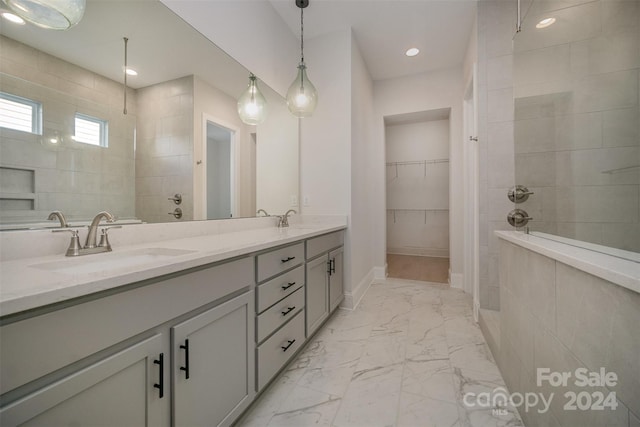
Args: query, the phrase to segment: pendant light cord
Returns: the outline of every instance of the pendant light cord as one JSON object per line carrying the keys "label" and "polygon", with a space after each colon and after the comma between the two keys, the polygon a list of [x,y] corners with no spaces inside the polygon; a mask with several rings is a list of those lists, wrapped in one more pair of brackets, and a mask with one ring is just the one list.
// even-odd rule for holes
{"label": "pendant light cord", "polygon": [[304,27],[303,18],[304,8],[300,8],[301,12],[301,62],[304,63]]}

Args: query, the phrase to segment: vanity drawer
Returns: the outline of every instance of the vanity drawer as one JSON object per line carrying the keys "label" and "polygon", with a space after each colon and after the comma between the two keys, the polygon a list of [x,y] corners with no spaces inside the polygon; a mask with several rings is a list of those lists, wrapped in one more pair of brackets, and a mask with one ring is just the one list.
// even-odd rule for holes
{"label": "vanity drawer", "polygon": [[258,380],[258,390],[261,390],[279,370],[296,352],[303,344],[305,339],[304,326],[304,310],[302,310],[281,329],[259,346],[257,351],[258,369],[257,382]]}
{"label": "vanity drawer", "polygon": [[259,314],[283,298],[289,295],[304,285],[305,279],[304,266],[300,266],[289,272],[283,274],[269,281],[262,284],[257,287],[257,310]]}
{"label": "vanity drawer", "polygon": [[304,306],[305,302],[304,293],[304,289],[301,288],[296,291],[257,317],[257,342],[261,341],[288,320],[296,315]]}
{"label": "vanity drawer", "polygon": [[311,259],[316,256],[343,245],[344,235],[344,231],[338,231],[307,240],[306,245],[306,259]]}
{"label": "vanity drawer", "polygon": [[297,244],[279,249],[259,255],[257,258],[258,282],[265,280],[300,264],[304,261],[304,246],[302,242]]}

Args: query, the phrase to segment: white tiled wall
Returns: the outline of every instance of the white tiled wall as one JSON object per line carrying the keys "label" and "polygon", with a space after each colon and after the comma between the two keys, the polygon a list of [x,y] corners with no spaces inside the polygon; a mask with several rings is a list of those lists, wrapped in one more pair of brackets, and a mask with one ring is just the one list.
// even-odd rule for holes
{"label": "white tiled wall", "polygon": [[[636,332],[640,321],[640,294],[576,269],[560,262],[508,242],[500,241],[500,279],[501,283],[500,344],[497,361],[510,393],[543,393],[546,399],[553,393],[552,403],[549,412],[538,412],[539,407],[526,411],[521,406],[520,414],[527,425],[587,426],[634,426],[640,414],[640,335]],[[568,401],[565,395],[567,391],[578,393],[602,392],[606,396],[613,391],[618,407],[614,410],[567,410],[564,406]],[[579,387],[574,384],[577,368],[586,368],[588,372],[598,372],[602,368],[617,375],[617,384],[612,387]],[[554,372],[569,372],[572,376],[566,387],[552,387],[545,383],[540,387],[536,386],[537,368],[546,368]]]}
{"label": "white tiled wall", "polygon": [[[613,0],[589,2],[574,1],[568,8],[560,8],[552,2],[534,2],[521,33],[516,36],[514,45],[515,123],[515,167],[517,183],[525,185],[536,193],[521,206],[534,218],[531,229],[632,251],[640,251],[640,123],[639,96],[640,47],[640,4],[636,1]],[[552,15],[558,19],[557,23],[543,30],[533,28],[539,17]]]}
{"label": "white tiled wall", "polygon": [[479,217],[480,251],[480,303],[482,308],[493,309],[500,309],[500,297],[498,275],[498,243],[492,231],[511,228],[505,219],[511,207],[507,197],[508,189],[514,184],[514,149],[513,138],[514,128],[512,39],[515,27],[516,2],[491,0],[478,2],[478,92],[479,186],[480,213]]}
{"label": "white tiled wall", "polygon": [[[136,151],[136,212],[139,218],[147,222],[161,222],[184,221],[193,219],[193,109],[194,85],[193,76],[188,76],[140,89],[137,92],[139,111]],[[184,202],[178,206],[168,199],[178,193],[181,194]],[[180,220],[168,214],[178,207],[182,209],[183,215]]]}
{"label": "white tiled wall", "polygon": [[[134,217],[134,137],[136,106],[133,90],[128,95],[128,115],[123,114],[123,90],[120,84],[0,35],[0,90],[41,102],[43,107],[43,136],[0,128],[0,165],[35,171],[34,209],[27,211],[4,211],[0,213],[4,221],[45,220],[50,211],[60,210],[67,214],[69,219],[91,218],[101,210],[108,210],[120,218]],[[108,120],[109,139],[107,148],[78,143],[71,139],[76,112]],[[55,145],[46,142],[53,136],[61,137],[61,142]]]}

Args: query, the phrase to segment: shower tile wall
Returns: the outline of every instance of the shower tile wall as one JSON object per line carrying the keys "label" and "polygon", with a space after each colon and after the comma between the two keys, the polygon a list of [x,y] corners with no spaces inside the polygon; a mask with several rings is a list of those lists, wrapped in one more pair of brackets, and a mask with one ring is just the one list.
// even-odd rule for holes
{"label": "shower tile wall", "polygon": [[[163,222],[193,220],[193,143],[194,79],[192,75],[137,90],[139,114],[136,149],[136,211],[139,218],[148,222]],[[183,218],[177,219],[168,213],[173,211],[177,206],[167,199],[180,192],[184,201],[179,207],[183,210]]]}
{"label": "shower tile wall", "polygon": [[499,245],[493,231],[511,229],[506,220],[507,213],[513,208],[507,197],[508,190],[514,183],[514,155],[513,122],[514,118],[512,68],[513,61],[512,48],[512,39],[515,27],[516,1],[491,0],[478,2],[478,115],[479,159],[479,190],[480,210],[479,221],[480,253],[480,303],[482,308],[498,310],[500,306],[500,293],[498,271]]}
{"label": "shower tile wall", "polygon": [[[542,411],[542,404],[527,411],[521,406],[519,411],[526,425],[585,426],[637,426],[640,419],[640,365],[637,358],[640,353],[640,335],[636,332],[640,321],[640,294],[589,274],[529,250],[501,240],[500,274],[501,278],[500,345],[496,358],[501,372],[511,393],[535,393],[551,400],[550,411]],[[618,405],[615,409],[607,406],[602,410],[570,410],[563,406],[569,402],[568,391],[583,395],[601,392],[606,397],[613,391]],[[582,367],[588,372],[598,372],[602,369],[617,375],[616,385],[608,388],[575,385],[575,371]],[[551,387],[547,381],[537,386],[537,371],[540,367],[555,372],[567,372],[573,375],[566,386]]]}
{"label": "shower tile wall", "polygon": [[[136,108],[134,91],[129,92],[128,116],[122,115],[123,95],[121,84],[0,35],[0,90],[41,102],[43,107],[43,136],[7,129],[0,129],[0,165],[8,169],[3,169],[3,183],[8,182],[5,175],[21,170],[33,170],[34,182],[32,186],[35,197],[32,210],[3,210],[0,214],[2,221],[46,220],[48,213],[54,210],[61,210],[71,219],[91,219],[99,210],[108,210],[121,218],[134,217],[134,136]],[[72,138],[75,112],[109,120],[109,147],[105,148],[74,142]],[[63,139],[56,145],[45,142],[54,135]],[[2,188],[0,194],[15,191]]]}
{"label": "shower tile wall", "polygon": [[[516,180],[536,193],[521,206],[535,219],[531,229],[623,249],[640,252],[640,124],[639,97],[640,41],[640,2],[612,0],[587,3],[552,12],[559,23],[542,31],[526,28],[516,38],[514,64],[515,110],[515,150]],[[537,1],[526,19],[537,22],[554,7]]]}

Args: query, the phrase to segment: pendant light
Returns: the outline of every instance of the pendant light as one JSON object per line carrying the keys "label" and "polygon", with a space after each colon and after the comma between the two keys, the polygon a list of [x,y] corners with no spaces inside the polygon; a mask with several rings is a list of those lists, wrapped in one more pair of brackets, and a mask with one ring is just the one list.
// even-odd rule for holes
{"label": "pendant light", "polygon": [[288,90],[286,98],[288,108],[293,115],[300,118],[310,117],[316,108],[318,95],[315,87],[309,80],[306,73],[306,66],[304,62],[303,10],[309,5],[309,0],[295,0],[296,6],[300,8],[301,14],[301,60],[298,69],[298,75]]}
{"label": "pendant light", "polygon": [[35,25],[46,29],[65,30],[70,28],[77,24],[82,18],[84,14],[86,4],[86,0],[4,0],[8,7],[19,16],[31,23]]}
{"label": "pendant light", "polygon": [[263,122],[266,117],[267,111],[267,103],[265,98],[257,86],[257,79],[254,74],[250,73],[249,80],[249,84],[247,88],[240,97],[237,104],[237,108],[240,118],[245,124],[252,125],[257,125]]}

